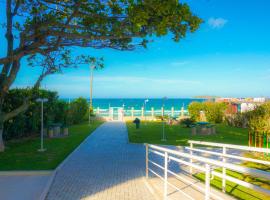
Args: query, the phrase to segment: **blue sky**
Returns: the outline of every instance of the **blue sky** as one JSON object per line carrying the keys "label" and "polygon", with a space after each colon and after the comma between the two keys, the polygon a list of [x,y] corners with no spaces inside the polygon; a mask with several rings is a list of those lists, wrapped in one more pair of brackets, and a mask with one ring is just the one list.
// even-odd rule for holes
{"label": "blue sky", "polygon": [[[196,14],[203,18],[204,22],[199,30],[192,34],[188,34],[186,38],[178,43],[173,42],[169,36],[157,39],[146,49],[141,49],[131,52],[123,52],[107,49],[102,50],[86,49],[77,49],[78,52],[105,58],[105,68],[94,72],[94,98],[127,97],[153,97],[157,98],[162,96],[175,97],[192,97],[198,95],[210,95],[242,97],[255,96],[270,96],[270,12],[270,0],[186,0]],[[79,66],[78,68],[65,70],[63,74],[51,75],[44,80],[41,87],[58,91],[61,97],[76,97],[80,96],[89,97],[89,66]],[[22,62],[22,68],[13,87],[23,87],[32,85],[38,75],[39,69],[32,69]],[[0,56],[5,55],[4,33],[1,29],[0,34],[1,43]],[[0,13],[1,21],[4,21],[4,13]]]}

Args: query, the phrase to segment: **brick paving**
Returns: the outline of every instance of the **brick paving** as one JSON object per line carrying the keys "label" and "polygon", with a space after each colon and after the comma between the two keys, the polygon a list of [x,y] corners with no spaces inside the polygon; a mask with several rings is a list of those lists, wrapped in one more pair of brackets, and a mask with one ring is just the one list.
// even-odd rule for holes
{"label": "brick paving", "polygon": [[78,200],[76,199],[93,200],[150,200],[155,199],[145,183],[144,177],[145,169],[145,151],[143,145],[129,144],[126,127],[123,122],[106,122],[92,133],[85,141],[78,150],[73,153],[70,158],[58,172],[51,186],[47,196],[47,200]]}

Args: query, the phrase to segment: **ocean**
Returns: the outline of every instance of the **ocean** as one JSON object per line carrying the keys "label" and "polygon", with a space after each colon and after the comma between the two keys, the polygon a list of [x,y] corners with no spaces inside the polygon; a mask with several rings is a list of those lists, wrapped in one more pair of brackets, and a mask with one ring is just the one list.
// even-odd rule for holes
{"label": "ocean", "polygon": [[[144,103],[146,99],[140,98],[94,98],[93,101],[93,106],[95,109],[99,107],[101,109],[107,109],[110,107],[123,107],[126,109],[131,109],[132,107],[136,110],[140,110],[143,106],[144,108]],[[170,98],[163,100],[164,99],[154,98],[149,98],[148,101],[145,106],[146,110],[151,110],[152,106],[155,110],[157,109],[161,109],[164,101],[164,109],[166,110],[170,110],[173,106],[175,110],[180,110],[183,106],[186,111],[187,109],[189,104],[194,101],[201,102],[206,101],[206,99],[190,98]],[[69,99],[64,99],[67,100]]]}

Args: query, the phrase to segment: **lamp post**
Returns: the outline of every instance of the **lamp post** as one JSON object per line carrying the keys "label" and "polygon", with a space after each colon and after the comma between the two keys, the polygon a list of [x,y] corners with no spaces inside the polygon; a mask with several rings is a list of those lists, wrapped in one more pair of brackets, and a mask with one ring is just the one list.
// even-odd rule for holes
{"label": "lamp post", "polygon": [[92,104],[93,86],[93,72],[95,68],[95,67],[92,63],[90,66],[90,95],[89,110],[89,117],[88,115],[89,119],[89,126],[91,122],[91,114]]}
{"label": "lamp post", "polygon": [[39,152],[43,152],[47,150],[45,149],[44,148],[43,144],[44,142],[43,143],[44,137],[44,132],[43,128],[44,130],[43,117],[44,119],[43,114],[43,106],[44,102],[46,102],[49,100],[45,98],[39,98],[35,101],[40,102],[41,102],[41,132],[40,137],[41,141],[40,145],[40,149],[38,149]]}
{"label": "lamp post", "polygon": [[144,114],[145,124],[146,122],[146,113],[147,115],[146,108],[146,103],[149,102],[149,99],[145,99],[144,102]]}
{"label": "lamp post", "polygon": [[161,141],[166,141],[165,132],[165,128],[164,113],[164,109],[165,101],[167,98],[168,97],[163,97],[163,99],[162,103],[163,101],[162,106],[162,137]]}

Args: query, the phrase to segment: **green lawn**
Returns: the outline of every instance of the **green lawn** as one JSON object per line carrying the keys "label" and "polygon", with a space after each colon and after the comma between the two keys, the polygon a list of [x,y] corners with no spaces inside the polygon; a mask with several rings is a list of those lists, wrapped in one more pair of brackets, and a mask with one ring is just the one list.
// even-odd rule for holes
{"label": "green lawn", "polygon": [[[165,130],[167,141],[163,142],[161,141],[162,133],[162,122],[141,122],[141,129],[136,129],[134,124],[132,122],[128,122],[127,125],[129,136],[130,142],[137,143],[163,144],[170,145],[188,145],[187,140],[199,140],[213,142],[225,143],[241,145],[248,145],[248,130],[246,129],[230,127],[223,124],[216,124],[216,135],[211,135],[205,136],[201,135],[191,136],[191,128],[186,128],[179,125],[165,125]],[[227,185],[226,189],[229,194],[239,199],[245,199],[247,200],[252,199],[257,200],[270,199],[270,197],[263,194],[238,185],[234,183],[227,181]],[[255,184],[265,188],[270,189],[270,181],[256,178],[253,178],[249,176],[234,172],[228,170],[228,174],[232,176],[237,177],[241,180]],[[244,163],[243,165],[264,170],[269,171],[269,167],[262,165],[257,165],[250,163]],[[210,182],[213,186],[220,189],[221,187],[221,179],[216,177]],[[195,176],[199,179],[204,180],[204,174],[200,173]],[[250,154],[246,156],[252,157]]]}
{"label": "green lawn", "polygon": [[135,129],[135,124],[131,122],[127,122],[127,126],[129,135],[129,141],[133,143],[146,143],[157,144],[180,145],[188,145],[187,140],[200,140],[212,142],[216,142],[233,144],[242,145],[248,145],[248,130],[246,129],[230,127],[223,124],[217,124],[216,129],[217,135],[201,135],[191,136],[191,128],[186,128],[179,125],[165,125],[165,130],[167,141],[163,142],[161,141],[162,133],[162,122],[148,122],[146,123],[142,122],[140,129]]}
{"label": "green lawn", "polygon": [[[232,182],[228,181],[226,181],[226,192],[231,195],[238,199],[249,200],[263,200],[270,199],[270,196],[254,190],[244,187]],[[243,175],[243,174],[227,170],[227,174],[231,176],[250,183],[254,184],[269,190],[270,188],[270,180],[264,180],[257,178],[250,177],[249,175]],[[222,179],[218,177],[216,177],[212,180],[211,181],[211,185],[215,187],[216,188],[221,190],[222,186]],[[205,177],[203,173],[198,173],[200,174],[195,175],[195,177],[203,181],[204,181],[204,177]],[[262,170],[269,171],[269,167],[265,166],[258,166],[255,168],[261,168]],[[218,171],[222,173],[220,168]],[[247,164],[248,165],[251,163]]]}
{"label": "green lawn", "polygon": [[37,150],[40,146],[40,140],[38,137],[30,138],[7,142],[5,152],[0,153],[0,170],[44,170],[55,169],[75,148],[94,130],[103,123],[100,121],[94,121],[90,126],[86,123],[78,125],[71,126],[69,129],[69,136],[61,138],[45,139],[44,145],[47,150],[46,152],[38,152]]}

